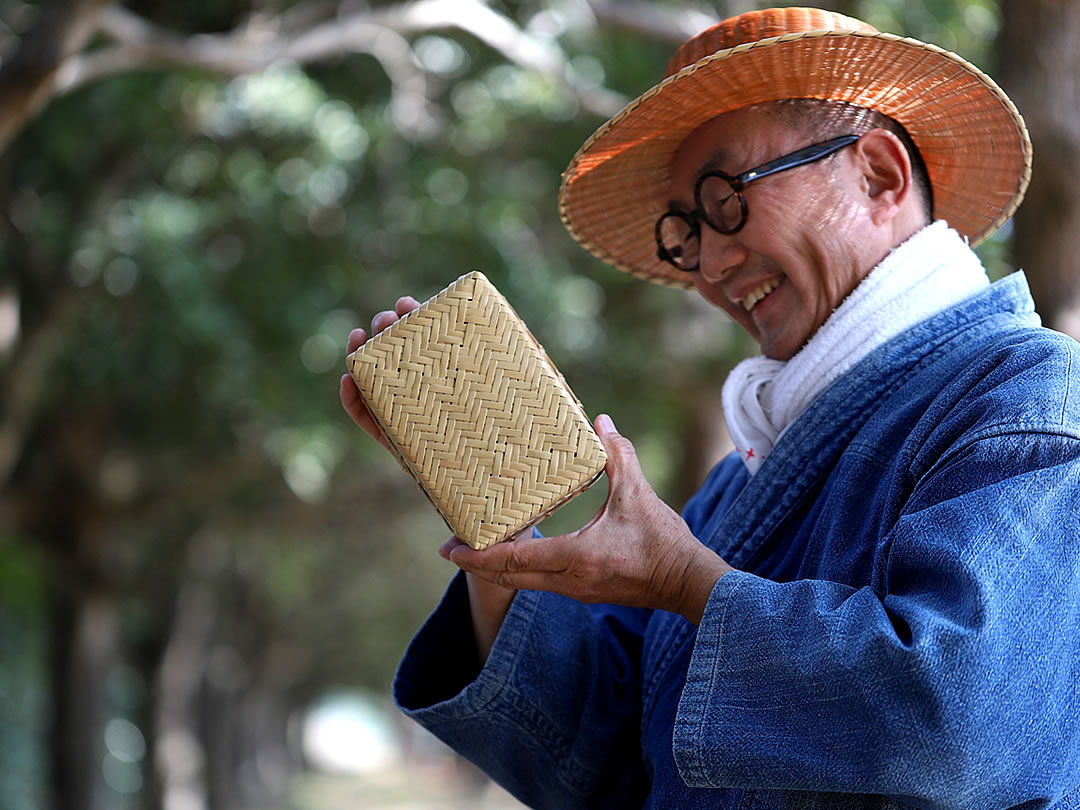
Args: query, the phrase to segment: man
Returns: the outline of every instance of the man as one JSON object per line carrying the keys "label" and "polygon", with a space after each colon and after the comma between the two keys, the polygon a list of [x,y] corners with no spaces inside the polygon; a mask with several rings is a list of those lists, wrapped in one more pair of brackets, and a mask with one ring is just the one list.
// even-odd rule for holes
{"label": "man", "polygon": [[[1080,414],[1080,346],[1039,326],[1022,273],[991,285],[969,245],[996,229],[1018,205],[1030,172],[1030,148],[1022,120],[996,84],[956,56],[825,11],[789,8],[742,14],[697,35],[676,52],[664,81],[602,127],[578,153],[564,177],[561,205],[569,229],[589,250],[621,269],[650,280],[693,288],[748,330],[763,351],[735,369],[724,388],[725,415],[736,445],[679,516],[660,501],[641,474],[631,445],[604,415],[596,423],[609,454],[610,498],[591,523],[569,536],[521,539],[477,552],[452,539],[440,551],[463,570],[405,654],[394,689],[398,705],[532,806],[558,808],[1080,808]],[[342,402],[359,425],[378,435],[347,377],[342,380]],[[375,333],[417,305],[413,299],[374,319]],[[356,329],[350,351],[367,338]],[[474,640],[477,656],[461,660]]]}

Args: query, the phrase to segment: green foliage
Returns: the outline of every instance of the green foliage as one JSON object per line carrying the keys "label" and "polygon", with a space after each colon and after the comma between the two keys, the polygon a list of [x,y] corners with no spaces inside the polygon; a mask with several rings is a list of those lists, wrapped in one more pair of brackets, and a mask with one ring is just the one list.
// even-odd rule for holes
{"label": "green foliage", "polygon": [[993,47],[1001,22],[999,3],[995,0],[907,0],[858,0],[856,14],[881,30],[911,37],[935,44],[955,52],[984,70],[992,73],[996,65]]}
{"label": "green foliage", "polygon": [[[447,532],[410,481],[342,414],[335,395],[348,331],[407,293],[425,299],[471,268],[482,269],[506,293],[593,413],[606,409],[646,447],[678,446],[680,389],[693,377],[688,367],[674,376],[656,346],[675,334],[687,296],[635,283],[591,260],[566,234],[556,214],[559,173],[599,120],[589,117],[561,84],[505,62],[468,37],[426,35],[413,44],[436,84],[437,133],[422,143],[405,137],[387,109],[389,86],[368,56],[305,70],[289,66],[233,80],[180,72],[123,75],[54,102],[12,146],[15,237],[3,250],[4,263],[22,268],[25,283],[24,322],[31,327],[60,293],[77,297],[38,417],[37,434],[73,433],[74,457],[50,459],[112,518],[102,557],[121,592],[151,590],[139,603],[152,613],[142,632],[164,633],[193,533],[207,526],[226,535],[235,564],[221,568],[219,586],[247,594],[227,609],[258,615],[268,638],[293,639],[319,672],[384,688],[396,655],[451,573],[434,552]],[[668,48],[622,36],[567,36],[577,69],[630,91],[659,75]],[[553,525],[564,530],[581,524],[603,499],[603,485]],[[676,469],[664,453],[642,454],[660,490],[670,487]],[[58,448],[46,440],[28,448],[23,470],[40,466]],[[380,493],[373,502],[350,501],[356,491]],[[28,491],[41,480],[22,478]]]}

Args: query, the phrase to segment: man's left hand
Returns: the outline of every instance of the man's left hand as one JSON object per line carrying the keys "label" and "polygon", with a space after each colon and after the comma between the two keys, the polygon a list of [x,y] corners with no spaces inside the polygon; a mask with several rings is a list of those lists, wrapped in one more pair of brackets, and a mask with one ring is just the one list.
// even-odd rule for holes
{"label": "man's left hand", "polygon": [[657,496],[642,473],[632,442],[619,434],[608,416],[600,415],[595,424],[608,456],[609,497],[588,525],[570,534],[548,537],[523,537],[478,551],[453,538],[440,548],[440,554],[467,572],[505,587],[556,592],[583,602],[600,602],[661,609],[681,614],[691,622],[699,623],[713,587],[720,576],[733,569],[721,558],[701,543],[681,518]]}

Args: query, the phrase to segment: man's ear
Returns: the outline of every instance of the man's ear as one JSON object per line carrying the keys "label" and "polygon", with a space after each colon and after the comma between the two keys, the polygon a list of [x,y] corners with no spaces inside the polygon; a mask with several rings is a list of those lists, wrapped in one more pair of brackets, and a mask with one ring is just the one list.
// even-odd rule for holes
{"label": "man's ear", "polygon": [[862,177],[862,187],[866,197],[872,220],[877,226],[894,218],[904,206],[915,199],[910,159],[906,149],[896,135],[883,128],[875,128],[862,135],[854,147]]}

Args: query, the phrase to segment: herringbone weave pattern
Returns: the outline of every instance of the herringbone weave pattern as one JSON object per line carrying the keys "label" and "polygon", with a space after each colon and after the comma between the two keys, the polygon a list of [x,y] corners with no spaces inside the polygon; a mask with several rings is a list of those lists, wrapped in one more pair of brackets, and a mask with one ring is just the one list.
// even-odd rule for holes
{"label": "herringbone weave pattern", "polygon": [[469,273],[349,355],[349,368],[364,400],[396,450],[399,458],[460,539],[477,549],[486,548],[526,528],[593,483],[604,469],[606,455],[582,408],[542,349],[510,306],[481,272]]}

